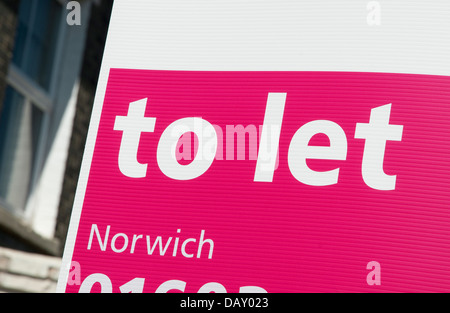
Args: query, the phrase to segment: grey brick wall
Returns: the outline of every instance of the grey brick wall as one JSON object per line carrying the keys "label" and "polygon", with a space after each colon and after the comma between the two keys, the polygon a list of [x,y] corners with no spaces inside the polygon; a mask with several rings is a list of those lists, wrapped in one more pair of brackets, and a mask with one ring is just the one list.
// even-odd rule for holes
{"label": "grey brick wall", "polygon": [[19,1],[15,0],[0,0],[0,70],[0,112],[2,106],[6,85],[6,77],[10,62],[12,57],[12,53],[14,45],[15,34],[17,19],[17,13]]}

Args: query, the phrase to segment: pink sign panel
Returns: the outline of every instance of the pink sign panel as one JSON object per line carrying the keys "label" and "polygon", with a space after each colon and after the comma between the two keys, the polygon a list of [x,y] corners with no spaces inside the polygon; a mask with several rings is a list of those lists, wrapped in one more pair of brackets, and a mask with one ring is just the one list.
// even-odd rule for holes
{"label": "pink sign panel", "polygon": [[343,72],[261,72],[167,71],[112,69],[110,72],[72,256],[72,267],[66,285],[67,292],[262,292],[274,293],[309,292],[436,292],[450,291],[450,78],[443,76],[400,74]]}

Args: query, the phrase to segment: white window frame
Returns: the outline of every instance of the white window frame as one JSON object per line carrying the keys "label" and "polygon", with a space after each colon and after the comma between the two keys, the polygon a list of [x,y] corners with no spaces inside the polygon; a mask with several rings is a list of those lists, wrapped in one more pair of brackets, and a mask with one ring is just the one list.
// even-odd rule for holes
{"label": "white window frame", "polygon": [[[44,157],[46,149],[52,110],[56,104],[55,101],[58,84],[58,75],[64,44],[64,40],[68,26],[66,20],[66,16],[65,11],[68,0],[54,0],[61,4],[61,13],[59,24],[59,31],[56,46],[55,56],[52,66],[52,71],[50,79],[49,90],[47,91],[31,79],[11,61],[6,79],[8,85],[24,97],[24,105],[34,105],[42,111],[43,116],[35,162],[30,179],[30,189],[27,195],[26,204],[24,208],[13,208],[0,198],[0,203],[15,214],[26,219],[31,217],[33,212],[34,202],[33,191],[37,185],[39,174],[42,170],[44,162]],[[25,45],[25,59],[30,51]],[[35,17],[35,12],[31,15]],[[20,0],[23,1],[31,1],[29,0]],[[28,42],[29,38],[25,40]]]}

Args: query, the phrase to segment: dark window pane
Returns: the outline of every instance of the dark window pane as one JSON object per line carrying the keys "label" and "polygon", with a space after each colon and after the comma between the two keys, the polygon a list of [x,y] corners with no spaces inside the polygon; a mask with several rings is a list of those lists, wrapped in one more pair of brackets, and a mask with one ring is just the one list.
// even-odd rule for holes
{"label": "dark window pane", "polygon": [[13,63],[18,66],[21,70],[42,87],[48,91],[50,82],[53,65],[56,54],[57,42],[62,11],[61,5],[54,0],[44,0],[34,1],[28,0],[20,2],[19,15],[19,20],[16,34],[15,45],[13,56]]}
{"label": "dark window pane", "polygon": [[37,150],[38,142],[41,131],[43,116],[43,112],[30,103],[27,103],[22,96],[10,87],[8,87],[6,93],[5,101],[0,116],[0,198],[15,210],[20,211],[24,209],[30,188],[31,181],[36,162]]}

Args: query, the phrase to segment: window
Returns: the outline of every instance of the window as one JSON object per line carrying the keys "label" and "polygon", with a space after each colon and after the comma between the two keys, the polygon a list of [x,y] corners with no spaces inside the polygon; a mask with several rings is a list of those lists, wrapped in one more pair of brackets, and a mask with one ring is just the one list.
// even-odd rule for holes
{"label": "window", "polygon": [[62,1],[52,0],[41,0],[37,1],[23,0],[20,3],[14,50],[7,80],[8,84],[3,105],[0,114],[0,201],[2,205],[17,215],[23,214],[27,206],[27,202],[35,181],[38,175],[45,144],[46,125],[48,125],[49,113],[53,105],[52,101],[55,91],[56,75],[61,39],[63,35],[65,25],[64,21]]}
{"label": "window", "polygon": [[57,2],[53,0],[42,0],[38,1],[21,1],[18,25],[15,43],[15,49],[13,57],[13,63],[19,67],[25,74],[47,91],[50,89],[51,77],[56,52],[56,48],[61,17],[61,5]]}
{"label": "window", "polygon": [[9,205],[20,208],[25,208],[25,195],[29,192],[33,166],[36,162],[37,148],[38,141],[42,124],[43,114],[39,109],[20,94],[9,86],[6,92],[6,99],[2,114],[0,118],[0,146],[2,147],[0,157],[0,197],[4,199]]}

